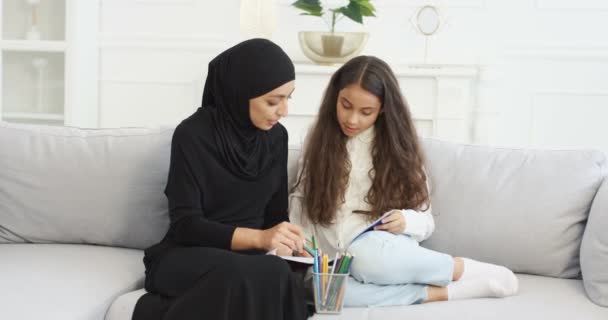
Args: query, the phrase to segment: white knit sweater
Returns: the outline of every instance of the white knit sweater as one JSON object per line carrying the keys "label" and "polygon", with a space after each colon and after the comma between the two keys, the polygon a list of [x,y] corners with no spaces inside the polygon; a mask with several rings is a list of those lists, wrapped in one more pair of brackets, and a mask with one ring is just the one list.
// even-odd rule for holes
{"label": "white knit sweater", "polygon": [[[351,170],[345,196],[345,202],[339,208],[334,223],[327,227],[312,224],[308,220],[302,209],[303,192],[300,186],[290,195],[289,202],[290,218],[291,222],[302,226],[308,239],[314,234],[318,247],[333,257],[336,252],[344,252],[355,236],[371,224],[366,216],[351,212],[355,210],[367,210],[371,209],[369,204],[364,201],[372,183],[369,173],[373,166],[371,152],[374,135],[374,126],[349,139],[346,146],[351,164]],[[405,234],[420,242],[428,238],[434,230],[434,222],[430,209],[424,212],[418,212],[410,209],[404,210],[400,208],[394,208],[402,211],[406,222]],[[299,173],[302,169],[302,162],[300,161]]]}

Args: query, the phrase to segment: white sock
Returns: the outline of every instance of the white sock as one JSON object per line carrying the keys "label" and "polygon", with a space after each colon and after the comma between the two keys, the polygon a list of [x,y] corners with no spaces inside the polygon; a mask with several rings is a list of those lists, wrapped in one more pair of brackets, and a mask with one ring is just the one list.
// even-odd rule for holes
{"label": "white sock", "polygon": [[[502,266],[481,262],[466,258],[462,258],[464,262],[464,272],[459,280],[448,285],[448,297],[452,296],[456,299],[487,297],[504,297],[514,295],[518,292],[518,280],[512,271]],[[450,286],[452,286],[452,294],[450,294]]]}
{"label": "white sock", "polygon": [[498,298],[506,296],[504,290],[495,280],[480,278],[477,279],[461,280],[450,283],[447,287],[448,293],[448,300],[470,299],[479,298]]}
{"label": "white sock", "polygon": [[464,265],[464,272],[459,280],[465,280],[491,276],[505,272],[501,269],[505,267],[497,265],[482,262],[467,258],[462,258]]}

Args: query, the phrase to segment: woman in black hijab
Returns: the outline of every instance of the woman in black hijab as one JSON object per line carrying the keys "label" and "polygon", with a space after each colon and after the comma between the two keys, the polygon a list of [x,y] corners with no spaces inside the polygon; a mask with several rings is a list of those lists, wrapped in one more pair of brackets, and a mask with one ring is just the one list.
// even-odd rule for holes
{"label": "woman in black hijab", "polygon": [[165,193],[168,198],[171,224],[168,233],[161,242],[145,251],[146,280],[145,286],[148,293],[137,302],[133,320],[162,319],[166,320],[211,319],[216,320],[227,319],[292,320],[305,319],[307,312],[301,278],[290,270],[286,262],[278,257],[264,254],[267,250],[276,249],[282,255],[290,255],[295,250],[301,252],[304,238],[301,228],[288,223],[287,159],[287,130],[276,121],[287,114],[287,101],[294,87],[294,66],[283,50],[269,40],[253,39],[241,43],[222,53],[210,62],[201,108],[178,125],[173,136],[169,174]]}

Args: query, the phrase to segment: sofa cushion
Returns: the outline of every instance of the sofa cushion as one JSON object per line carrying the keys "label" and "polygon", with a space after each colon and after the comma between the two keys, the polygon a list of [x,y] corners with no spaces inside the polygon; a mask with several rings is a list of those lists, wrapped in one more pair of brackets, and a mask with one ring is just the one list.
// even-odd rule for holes
{"label": "sofa cushion", "polygon": [[290,189],[296,182],[300,157],[302,156],[302,152],[300,148],[296,146],[290,146],[288,156],[288,163],[287,167],[288,171],[288,185]]}
{"label": "sofa cushion", "polygon": [[[534,319],[570,320],[575,319],[598,320],[608,318],[608,309],[600,307],[592,303],[585,297],[581,280],[551,278],[547,277],[518,274],[520,289],[519,295],[502,299],[477,299],[453,301],[425,304],[399,308],[381,308],[371,309],[366,319],[375,320],[404,319],[432,319],[436,320],[461,319],[479,320],[488,319],[499,320]],[[314,320],[331,319],[328,317],[319,317]]]}
{"label": "sofa cushion", "polygon": [[[608,319],[608,308],[597,307],[585,297],[581,280],[560,279],[528,275],[518,275],[520,287],[520,291],[517,296],[501,299],[478,299],[432,303],[419,305],[376,308],[345,308],[341,315],[316,315],[310,320],[367,320],[434,319],[438,320],[463,319],[477,320],[494,319],[500,320],[525,319],[538,319],[569,320],[575,319],[598,320]],[[117,299],[112,305],[105,320],[130,320],[137,299],[145,293],[143,289],[125,294]]]}
{"label": "sofa cushion", "polygon": [[107,312],[105,320],[117,320],[122,319],[127,320],[131,320],[137,302],[146,292],[144,288],[126,293],[114,300]]}
{"label": "sofa cushion", "polygon": [[0,244],[0,299],[2,307],[0,314],[2,319],[33,319],[64,320],[69,319],[92,320],[103,320],[108,308],[115,298],[127,292],[143,287],[144,267],[142,262],[143,252],[139,250],[85,245],[27,244]]}
{"label": "sofa cushion", "polygon": [[167,178],[172,129],[85,129],[11,124],[0,122],[0,243],[30,242],[35,243],[67,243],[96,244],[137,248],[144,248],[160,240],[168,227],[167,201],[163,193]]}
{"label": "sofa cushion", "polygon": [[605,155],[599,151],[583,150],[533,150],[490,147],[456,144],[426,138],[423,143],[427,158],[427,170],[431,179],[432,207],[436,224],[435,232],[422,246],[457,256],[462,256],[507,266],[515,272],[570,278],[579,276],[579,251],[585,224],[592,201],[602,181],[606,164]]}
{"label": "sofa cushion", "polygon": [[587,293],[590,299],[596,303],[603,306],[608,307],[608,179],[605,179],[593,202],[589,217],[583,238],[581,248],[581,266],[584,284]]}

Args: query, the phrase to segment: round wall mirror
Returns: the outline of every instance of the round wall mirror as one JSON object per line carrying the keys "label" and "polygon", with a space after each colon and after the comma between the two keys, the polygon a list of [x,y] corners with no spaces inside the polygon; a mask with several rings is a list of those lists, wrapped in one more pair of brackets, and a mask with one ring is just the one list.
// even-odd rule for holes
{"label": "round wall mirror", "polygon": [[437,8],[431,5],[427,5],[420,8],[416,16],[416,25],[419,31],[423,34],[429,36],[434,34],[439,28],[441,24],[441,20],[439,12]]}

